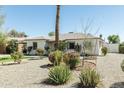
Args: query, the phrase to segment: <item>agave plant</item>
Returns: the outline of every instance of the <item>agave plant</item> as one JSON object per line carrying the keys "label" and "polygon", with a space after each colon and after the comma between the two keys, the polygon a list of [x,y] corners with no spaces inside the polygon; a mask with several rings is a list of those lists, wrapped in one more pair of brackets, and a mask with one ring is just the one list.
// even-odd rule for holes
{"label": "agave plant", "polygon": [[66,66],[62,66],[64,65],[60,66],[56,66],[50,69],[49,76],[49,83],[60,85],[58,84],[64,84],[65,83],[70,79],[71,73],[68,67]]}
{"label": "agave plant", "polygon": [[100,82],[100,75],[93,69],[88,68],[88,69],[83,70],[80,75],[79,77],[80,81],[80,86],[86,88],[93,88],[97,87],[97,86]]}
{"label": "agave plant", "polygon": [[121,64],[121,68],[124,73],[124,59]]}

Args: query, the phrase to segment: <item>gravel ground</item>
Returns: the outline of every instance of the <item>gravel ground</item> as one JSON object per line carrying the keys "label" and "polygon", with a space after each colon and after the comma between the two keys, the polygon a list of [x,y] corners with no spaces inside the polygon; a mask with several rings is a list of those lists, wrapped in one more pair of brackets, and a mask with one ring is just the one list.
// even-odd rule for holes
{"label": "gravel ground", "polygon": [[[46,65],[49,63],[48,58],[44,58],[42,60],[38,60],[34,59],[36,60],[31,59],[33,60],[28,60],[28,62],[24,62],[20,64],[12,65],[0,66],[0,87],[9,88],[29,88],[34,87],[32,88],[45,87],[74,87],[76,86],[72,84],[74,84],[79,81],[78,80],[78,79],[72,78],[66,85],[54,86],[43,83],[42,82],[46,79],[48,78],[48,73],[49,71]],[[73,72],[73,75],[77,78],[77,73],[75,72]]]}
{"label": "gravel ground", "polygon": [[116,88],[121,88],[123,87],[124,89],[124,72],[122,72],[120,65],[123,59],[124,59],[124,55],[122,54],[118,54],[110,53],[112,54],[108,54],[104,57],[98,57],[97,65],[97,69],[101,75],[102,79],[102,82],[104,86],[102,87],[106,87],[109,88],[107,87]]}
{"label": "gravel ground", "polygon": [[[76,71],[73,72],[73,77],[67,84],[58,86],[54,86],[43,83],[44,80],[48,78],[48,73],[49,71],[46,65],[49,63],[48,58],[44,58],[41,60],[32,59],[20,64],[12,65],[0,66],[0,87],[9,88],[31,88],[31,87],[35,88],[44,87],[42,88],[48,87],[53,88],[60,87],[64,88],[63,87],[69,88],[67,87],[76,87],[77,82],[79,82],[78,75],[80,74]],[[108,54],[107,56],[103,57],[98,57],[97,64],[97,69],[100,74],[101,74],[102,82],[104,86],[101,87],[124,87],[124,72],[121,71],[120,64],[124,58],[124,55],[120,54]]]}

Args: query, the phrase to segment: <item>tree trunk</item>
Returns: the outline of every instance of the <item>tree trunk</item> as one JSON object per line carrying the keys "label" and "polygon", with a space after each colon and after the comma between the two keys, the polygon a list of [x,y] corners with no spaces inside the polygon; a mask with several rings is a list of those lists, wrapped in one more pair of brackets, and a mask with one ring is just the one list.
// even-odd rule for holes
{"label": "tree trunk", "polygon": [[59,41],[59,25],[60,13],[60,5],[57,5],[56,20],[56,24],[55,31],[55,49],[58,49]]}

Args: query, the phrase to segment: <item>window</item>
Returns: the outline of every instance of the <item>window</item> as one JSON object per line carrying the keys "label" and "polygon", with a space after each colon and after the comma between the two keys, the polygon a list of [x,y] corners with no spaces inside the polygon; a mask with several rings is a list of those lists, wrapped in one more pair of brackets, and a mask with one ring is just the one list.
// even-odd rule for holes
{"label": "window", "polygon": [[69,45],[69,49],[74,49],[75,47],[75,43],[74,42],[70,42]]}
{"label": "window", "polygon": [[37,49],[37,42],[33,42],[33,48],[34,50]]}

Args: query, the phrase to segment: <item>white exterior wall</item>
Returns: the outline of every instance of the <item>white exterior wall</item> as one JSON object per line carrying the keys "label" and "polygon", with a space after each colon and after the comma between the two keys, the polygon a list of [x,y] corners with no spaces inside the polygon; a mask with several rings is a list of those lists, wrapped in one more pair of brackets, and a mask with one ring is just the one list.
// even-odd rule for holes
{"label": "white exterior wall", "polygon": [[[91,40],[93,48],[92,51],[87,50],[86,52],[91,54],[100,55],[101,55],[101,47],[103,46],[99,45],[99,43],[100,39],[88,39],[86,40]],[[33,46],[33,42],[37,42],[37,48],[42,48],[43,50],[46,44],[47,44],[46,40],[28,40],[30,41],[26,41],[27,45],[27,47],[32,46]],[[68,42],[75,42],[76,45],[77,43],[82,46],[83,46],[83,44],[84,40],[65,40]],[[30,54],[36,54],[36,51],[34,50],[32,50]],[[83,51],[84,50],[81,50],[81,54]],[[49,44],[50,47],[52,44]],[[82,49],[82,48],[81,47],[81,49]]]}
{"label": "white exterior wall", "polygon": [[[93,47],[92,51],[87,50],[86,52],[91,54],[100,55],[101,55],[101,47],[103,46],[99,46],[99,43],[100,39],[88,39],[86,40],[91,40],[92,45]],[[65,40],[68,42],[75,42],[76,45],[77,43],[82,46],[83,46],[83,44],[84,40]],[[83,50],[80,51],[83,52]]]}
{"label": "white exterior wall", "polygon": [[[33,48],[33,42],[37,42],[37,48],[39,48],[44,49],[44,48],[46,44],[46,40],[30,40],[28,41],[24,41],[27,43],[27,47],[28,47],[32,46]],[[30,54],[36,54],[36,50],[32,50]]]}

